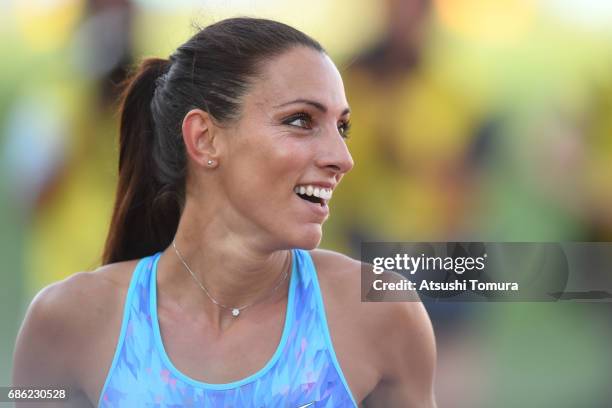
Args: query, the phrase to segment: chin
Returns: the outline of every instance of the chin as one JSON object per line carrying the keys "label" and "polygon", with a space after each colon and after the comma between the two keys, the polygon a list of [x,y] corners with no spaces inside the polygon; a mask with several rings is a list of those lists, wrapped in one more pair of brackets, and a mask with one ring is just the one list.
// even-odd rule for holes
{"label": "chin", "polygon": [[302,227],[296,235],[290,241],[289,247],[294,248],[298,248],[306,250],[311,250],[317,248],[321,241],[322,237],[322,224],[311,224],[306,227]]}

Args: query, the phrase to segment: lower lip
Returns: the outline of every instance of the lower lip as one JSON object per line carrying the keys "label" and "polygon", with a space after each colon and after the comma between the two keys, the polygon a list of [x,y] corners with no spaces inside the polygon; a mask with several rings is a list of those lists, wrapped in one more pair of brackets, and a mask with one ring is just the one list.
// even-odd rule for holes
{"label": "lower lip", "polygon": [[317,203],[313,203],[302,199],[299,196],[295,195],[296,199],[305,204],[312,212],[321,217],[322,217],[322,222],[329,214],[329,208],[327,204],[328,203],[326,203],[322,205]]}

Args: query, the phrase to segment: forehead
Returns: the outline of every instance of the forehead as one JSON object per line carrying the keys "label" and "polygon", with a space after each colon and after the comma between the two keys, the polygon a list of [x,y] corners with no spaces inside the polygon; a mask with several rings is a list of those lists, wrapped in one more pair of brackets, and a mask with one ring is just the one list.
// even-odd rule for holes
{"label": "forehead", "polygon": [[328,107],[331,112],[342,111],[348,107],[344,90],[342,79],[335,65],[327,55],[316,50],[304,47],[295,47],[278,56],[272,58],[263,64],[259,77],[253,81],[251,89],[246,99],[251,99],[251,102],[275,105],[295,99],[307,99],[319,102]]}

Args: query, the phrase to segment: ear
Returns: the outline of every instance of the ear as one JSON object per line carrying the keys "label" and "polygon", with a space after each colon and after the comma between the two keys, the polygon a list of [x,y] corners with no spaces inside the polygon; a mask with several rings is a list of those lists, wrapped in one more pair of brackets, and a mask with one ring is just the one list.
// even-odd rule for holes
{"label": "ear", "polygon": [[219,146],[219,142],[216,138],[216,128],[211,116],[203,110],[199,109],[192,109],[185,116],[182,123],[182,134],[187,153],[192,160],[203,167],[212,168],[218,166]]}

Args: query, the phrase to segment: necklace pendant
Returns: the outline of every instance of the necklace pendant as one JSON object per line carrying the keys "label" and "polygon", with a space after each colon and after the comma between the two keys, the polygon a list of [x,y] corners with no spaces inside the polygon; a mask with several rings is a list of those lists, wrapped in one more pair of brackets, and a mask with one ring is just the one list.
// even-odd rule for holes
{"label": "necklace pendant", "polygon": [[240,310],[236,308],[233,308],[232,311],[232,315],[235,317],[239,316],[240,312]]}

